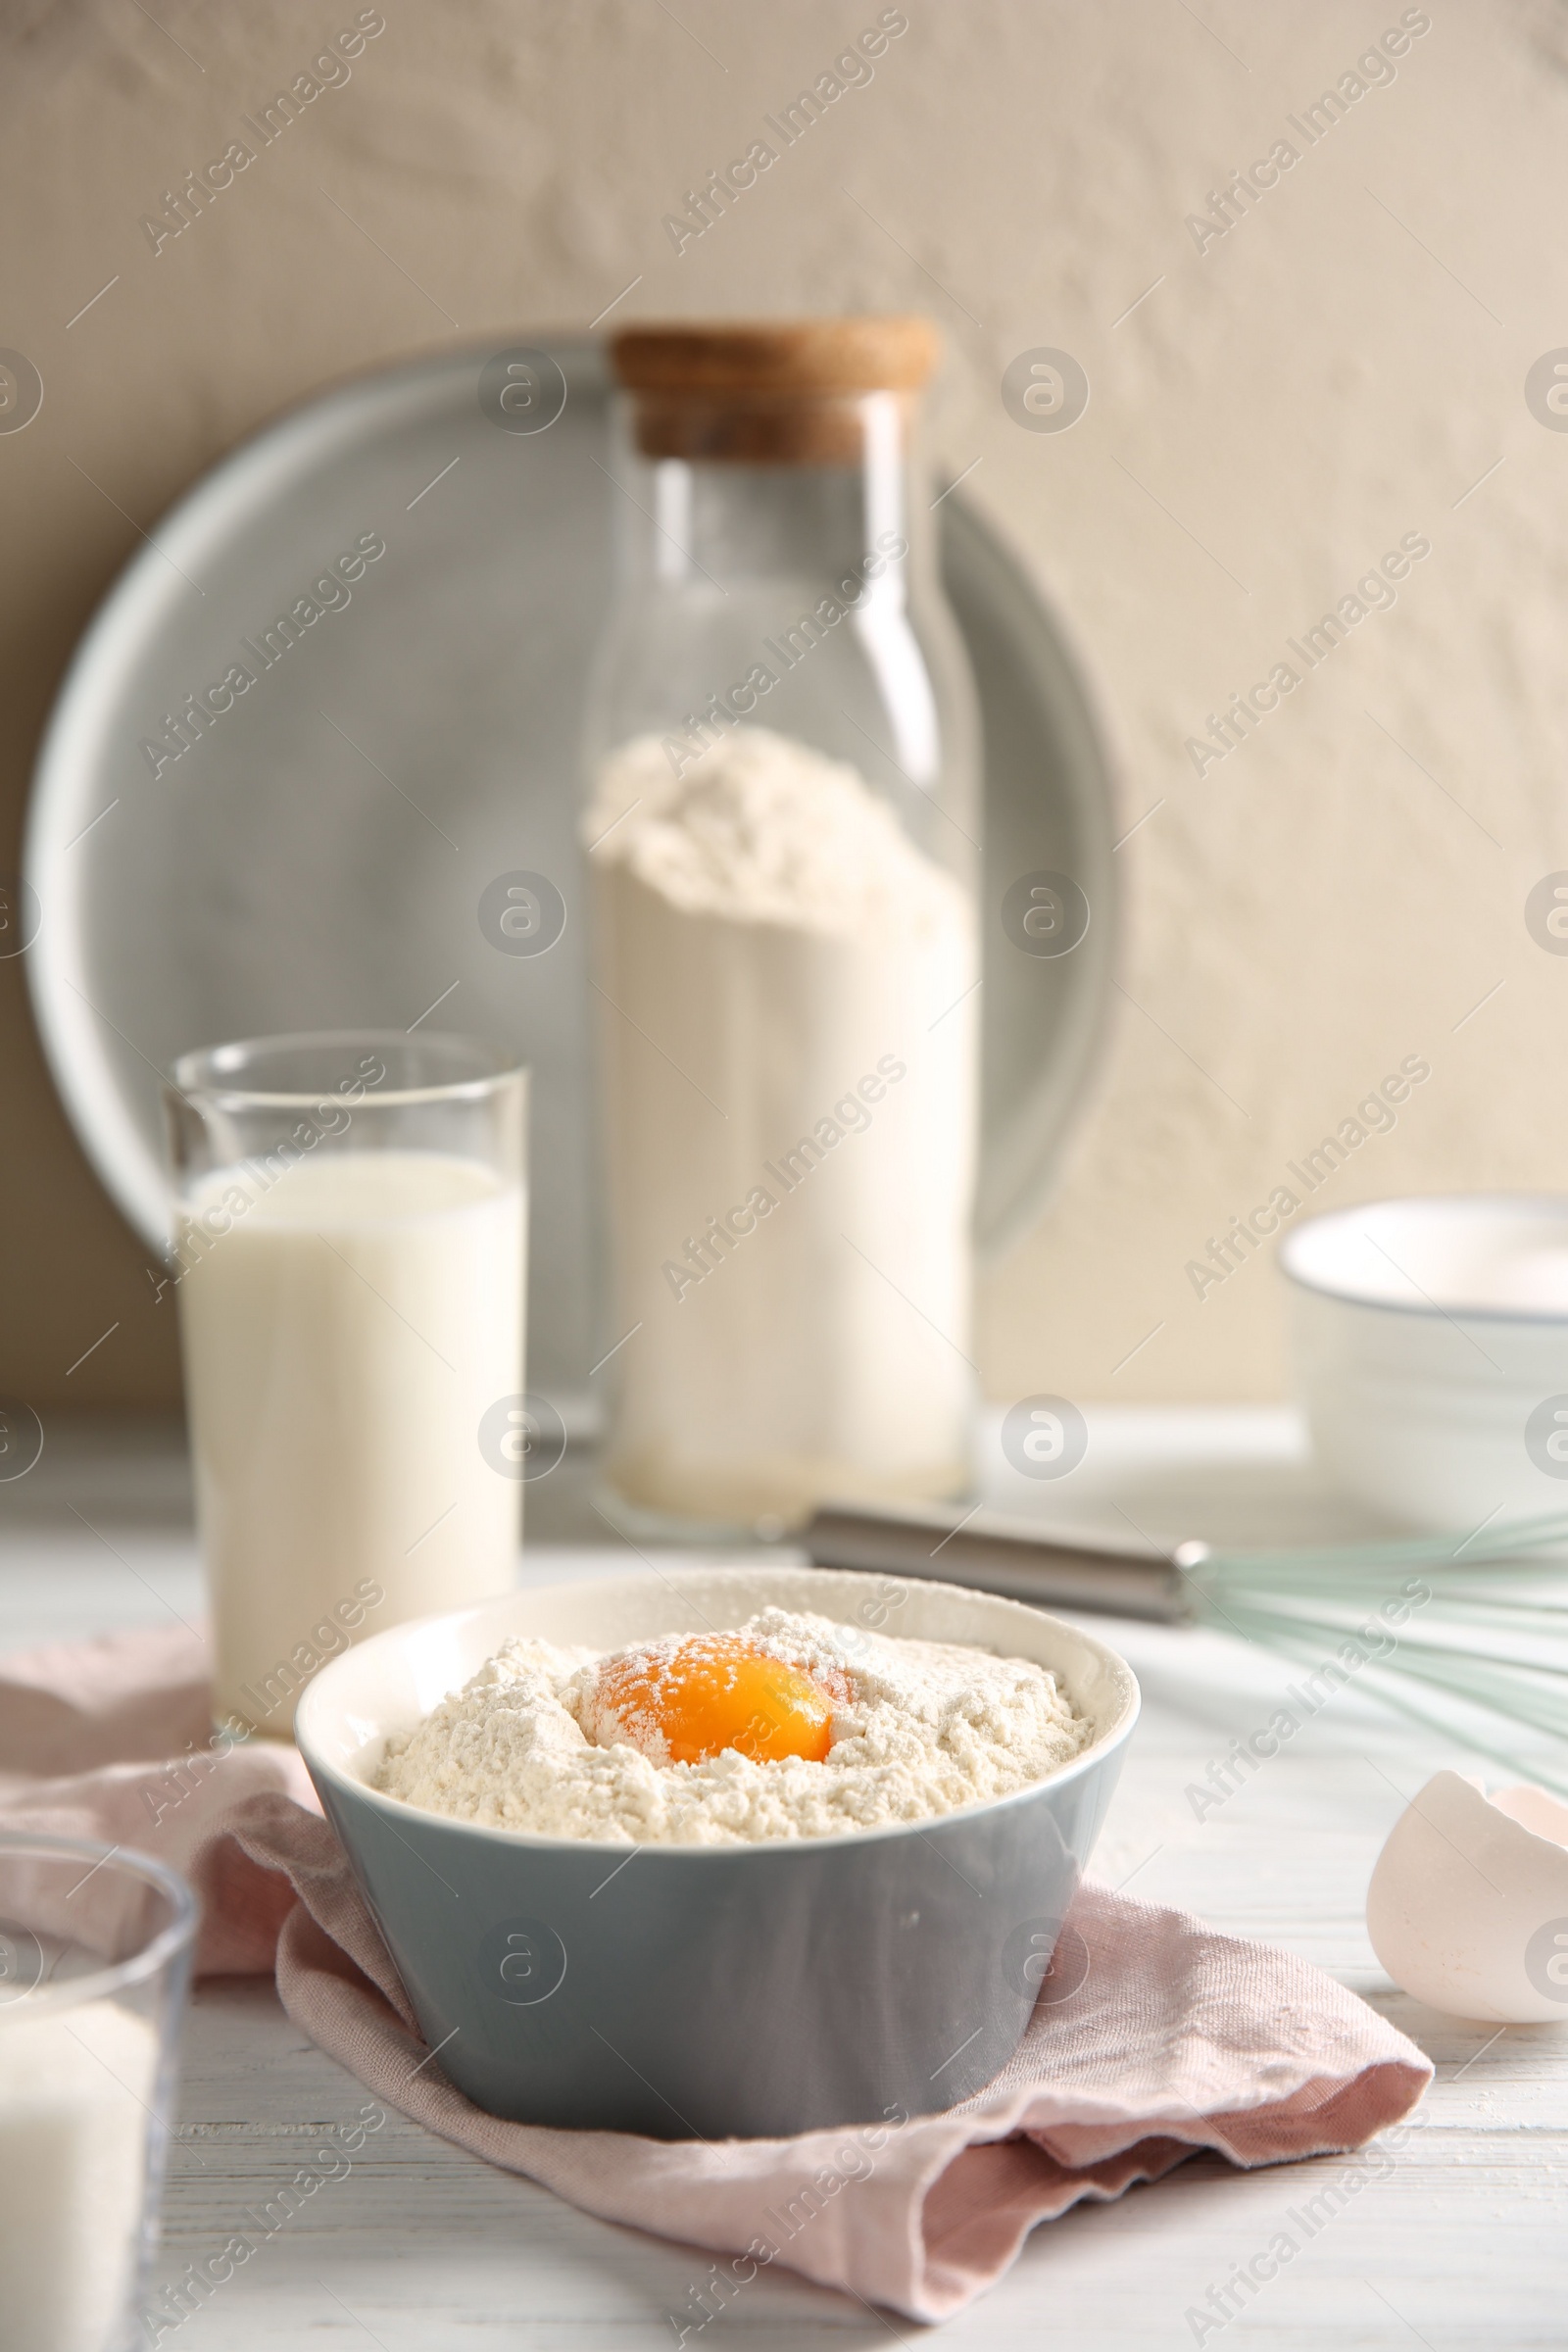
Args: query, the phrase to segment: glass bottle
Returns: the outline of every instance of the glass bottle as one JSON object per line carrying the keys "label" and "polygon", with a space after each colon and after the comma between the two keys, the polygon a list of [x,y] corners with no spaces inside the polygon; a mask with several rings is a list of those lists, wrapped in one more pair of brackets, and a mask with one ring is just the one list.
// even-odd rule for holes
{"label": "glass bottle", "polygon": [[585,746],[602,1145],[608,1176],[607,1483],[623,1522],[696,1533],[779,1533],[828,1497],[913,1501],[967,1487],[971,1400],[969,1231],[978,1094],[978,730],[968,666],[936,574],[927,488],[913,450],[917,399],[938,348],[922,318],[847,318],[796,323],[631,328],[614,339],[616,589],[592,674]]}

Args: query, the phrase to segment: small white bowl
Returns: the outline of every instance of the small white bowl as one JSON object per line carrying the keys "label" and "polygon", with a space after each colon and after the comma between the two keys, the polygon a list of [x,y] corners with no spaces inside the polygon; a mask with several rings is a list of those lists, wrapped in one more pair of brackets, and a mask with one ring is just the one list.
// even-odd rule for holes
{"label": "small white bowl", "polygon": [[1568,1196],[1496,1195],[1415,1198],[1368,1203],[1315,1217],[1288,1234],[1278,1255],[1290,1283],[1296,1382],[1320,1466],[1337,1486],[1386,1518],[1421,1530],[1466,1534],[1493,1517],[1522,1518],[1568,1510]]}

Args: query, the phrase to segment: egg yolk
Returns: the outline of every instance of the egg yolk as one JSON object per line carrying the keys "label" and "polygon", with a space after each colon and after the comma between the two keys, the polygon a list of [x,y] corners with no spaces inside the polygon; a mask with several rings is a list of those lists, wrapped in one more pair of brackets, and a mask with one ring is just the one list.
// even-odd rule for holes
{"label": "egg yolk", "polygon": [[755,1762],[794,1757],[824,1761],[831,1743],[833,1697],[804,1672],[734,1636],[707,1635],[657,1647],[632,1650],[605,1661],[597,1680],[596,1702],[601,1744],[617,1740],[648,1749],[657,1734],[671,1762],[696,1763],[733,1748]]}

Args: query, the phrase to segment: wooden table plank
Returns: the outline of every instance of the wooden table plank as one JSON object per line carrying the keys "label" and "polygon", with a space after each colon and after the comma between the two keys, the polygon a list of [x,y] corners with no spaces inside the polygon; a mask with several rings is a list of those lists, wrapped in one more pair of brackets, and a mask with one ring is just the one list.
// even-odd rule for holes
{"label": "wooden table plank", "polygon": [[[1144,1897],[1185,1904],[1231,1931],[1273,1938],[1340,1976],[1428,2048],[1440,2075],[1416,2124],[1361,2163],[1339,2157],[1247,2176],[1200,2157],[1164,2182],[1038,2230],[1007,2278],[942,2332],[953,2347],[1094,2346],[1101,2352],[1219,2342],[1316,2352],[1362,2345],[1472,2352],[1562,2352],[1568,2322],[1568,2030],[1494,2029],[1437,2017],[1388,1986],[1366,1940],[1361,1905],[1372,1861],[1402,1801],[1438,1764],[1468,1760],[1344,1691],[1276,1759],[1200,1821],[1183,1790],[1259,1720],[1292,1672],[1226,1637],[1106,1622],[1097,1628],[1133,1659],[1147,1708],[1095,1867]],[[389,2114],[383,2128],[190,2319],[160,2338],[188,2352],[291,2352],[301,2344],[381,2345],[384,2352],[640,2352],[641,2347],[744,2342],[748,2352],[907,2343],[922,2331],[780,2272],[763,2274],[701,2332],[691,2303],[710,2257],[591,2219]],[[368,2101],[363,2087],[293,2030],[265,1982],[202,1986],[186,2034],[180,2112],[156,2282],[172,2281],[228,2240],[315,2149],[335,2147]],[[53,1483],[0,1494],[0,1643],[200,1615],[199,1580],[178,1460],[122,1449],[118,1458],[88,1446],[53,1464]],[[1095,1479],[1077,1494],[1074,1523],[1112,1526],[1119,1496],[1158,1533],[1314,1534],[1347,1525],[1304,1475],[1292,1426],[1278,1414],[1155,1414],[1093,1415]],[[1289,2261],[1221,2326],[1203,2300],[1283,2230],[1300,2240]],[[531,1554],[528,1580],[610,1572],[625,1563],[604,1541],[595,1548]],[[1309,2236],[1299,2218],[1327,2190],[1336,2213]]]}

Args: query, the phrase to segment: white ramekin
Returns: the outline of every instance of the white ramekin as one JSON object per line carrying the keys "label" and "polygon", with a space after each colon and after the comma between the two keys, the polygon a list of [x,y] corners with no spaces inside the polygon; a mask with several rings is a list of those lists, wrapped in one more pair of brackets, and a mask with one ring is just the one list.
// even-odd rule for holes
{"label": "white ramekin", "polygon": [[1296,1228],[1281,1245],[1278,1261],[1290,1284],[1296,1383],[1321,1468],[1336,1485],[1388,1520],[1420,1529],[1466,1534],[1488,1521],[1568,1513],[1568,1196],[1478,1195],[1390,1200],[1324,1214]]}

